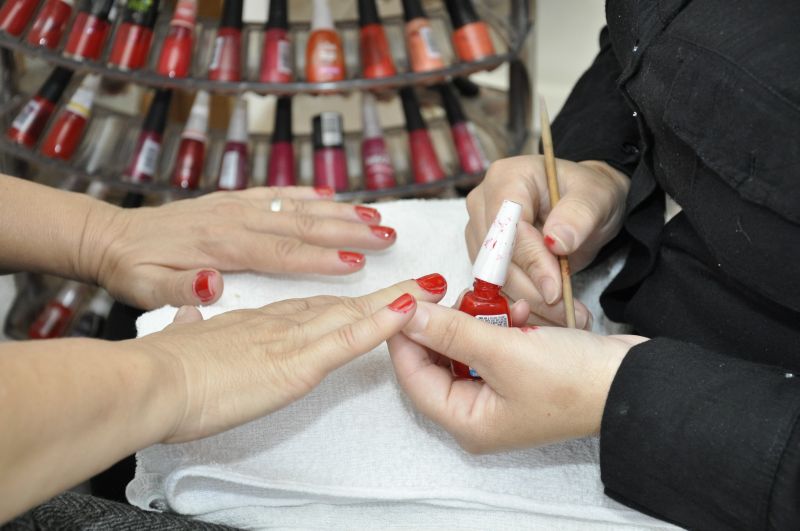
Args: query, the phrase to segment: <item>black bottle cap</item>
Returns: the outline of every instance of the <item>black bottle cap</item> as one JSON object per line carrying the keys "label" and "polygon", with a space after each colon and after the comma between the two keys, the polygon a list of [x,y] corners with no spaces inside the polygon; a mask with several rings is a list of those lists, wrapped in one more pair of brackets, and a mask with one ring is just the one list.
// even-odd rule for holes
{"label": "black bottle cap", "polygon": [[419,18],[427,18],[427,15],[422,6],[420,0],[402,0],[402,2],[404,13],[404,20],[407,22],[414,19]]}
{"label": "black bottle cap", "polygon": [[344,147],[344,139],[342,117],[340,113],[332,111],[325,111],[313,117],[313,133],[312,135],[313,143],[314,150],[335,147]]}
{"label": "black bottle cap", "polygon": [[359,26],[362,27],[373,24],[380,24],[381,22],[375,0],[359,0],[358,3]]}
{"label": "black bottle cap", "polygon": [[288,9],[287,0],[270,0],[268,18],[264,28],[269,29],[276,28],[283,29],[288,29]]}
{"label": "black bottle cap", "polygon": [[419,102],[415,93],[411,87],[404,87],[400,89],[400,93],[406,124],[406,128],[408,132],[420,129],[426,129],[427,126],[421,114]]}
{"label": "black bottle cap", "polygon": [[445,0],[446,7],[450,16],[453,29],[457,29],[468,24],[479,20],[473,4],[471,0]]}
{"label": "black bottle cap", "polygon": [[242,13],[243,9],[243,0],[224,0],[222,15],[220,22],[219,27],[233,28],[240,29],[243,27]]}
{"label": "black bottle cap", "polygon": [[275,123],[273,133],[271,139],[271,143],[284,142],[293,142],[292,123],[292,100],[290,96],[283,96],[278,98],[276,107],[275,118]]}
{"label": "black bottle cap", "polygon": [[467,77],[461,76],[452,77],[452,83],[462,96],[468,98],[473,98],[480,95],[480,86]]}
{"label": "black bottle cap", "polygon": [[123,198],[120,204],[121,208],[137,208],[141,207],[144,202],[145,198],[144,194],[133,192],[128,192]]}
{"label": "black bottle cap", "polygon": [[446,113],[448,122],[451,126],[466,121],[466,117],[459,100],[451,85],[444,83],[436,86],[435,88],[439,91],[444,109]]}
{"label": "black bottle cap", "polygon": [[37,93],[38,96],[54,103],[58,101],[72,78],[73,71],[62,67],[56,67],[48,77]]}
{"label": "black bottle cap", "polygon": [[83,0],[77,12],[85,12],[103,20],[108,20],[110,12],[114,6],[115,0]]}
{"label": "black bottle cap", "polygon": [[151,103],[143,124],[142,130],[163,133],[166,124],[168,112],[172,94],[172,91],[167,89],[156,90],[155,95]]}
{"label": "black bottle cap", "polygon": [[126,5],[123,16],[123,22],[139,26],[150,28],[154,27],[158,14],[159,0],[129,0]]}

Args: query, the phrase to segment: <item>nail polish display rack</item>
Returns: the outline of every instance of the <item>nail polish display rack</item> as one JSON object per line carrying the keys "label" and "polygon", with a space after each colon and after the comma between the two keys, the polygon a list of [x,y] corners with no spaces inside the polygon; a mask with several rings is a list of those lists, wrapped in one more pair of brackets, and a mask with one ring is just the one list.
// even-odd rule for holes
{"label": "nail polish display rack", "polygon": [[[491,26],[498,53],[476,62],[458,62],[449,42],[450,28],[446,12],[439,3],[431,3],[428,13],[434,27],[441,29],[443,50],[452,62],[444,68],[426,72],[409,72],[403,39],[403,17],[391,16],[382,18],[400,74],[378,79],[359,78],[358,25],[355,20],[336,20],[344,45],[348,80],[316,84],[298,80],[290,83],[264,83],[257,81],[264,33],[263,24],[246,24],[243,30],[242,69],[244,80],[237,82],[210,81],[205,77],[218,21],[198,19],[190,77],[174,79],[157,74],[154,68],[168,28],[172,4],[166,1],[155,27],[149,60],[145,68],[128,72],[106,64],[115,27],[99,61],[74,60],[62,54],[64,40],[54,49],[31,46],[26,40],[27,30],[16,38],[0,31],[0,73],[15,72],[18,54],[74,70],[77,74],[96,73],[104,79],[154,88],[169,88],[187,91],[206,90],[214,94],[302,95],[321,98],[332,92],[347,97],[365,90],[391,95],[395,88],[412,85],[425,86],[444,79],[467,76],[507,64],[508,88],[502,90],[481,86],[478,96],[461,98],[468,116],[474,123],[490,160],[519,154],[529,138],[531,110],[531,85],[525,51],[532,29],[533,0],[491,0],[475,3],[481,18]],[[210,130],[204,181],[199,190],[177,190],[169,187],[169,178],[183,124],[168,124],[156,179],[150,183],[127,183],[119,179],[131,156],[142,120],[96,104],[80,148],[69,162],[42,156],[37,147],[28,148],[0,135],[0,162],[5,172],[17,175],[27,166],[29,174],[52,174],[88,181],[101,180],[114,189],[178,197],[212,192],[214,179],[208,177],[218,173],[225,131]],[[440,153],[440,162],[449,175],[445,180],[424,184],[414,183],[410,174],[406,133],[402,125],[383,129],[395,167],[399,185],[383,190],[364,190],[359,159],[360,132],[347,132],[345,142],[351,179],[350,190],[337,193],[337,199],[365,201],[388,197],[432,196],[457,187],[471,187],[483,177],[461,172],[444,118],[436,117],[427,120],[432,137],[443,135],[450,155]],[[269,148],[269,134],[250,135],[250,186],[263,185]],[[14,83],[3,83],[0,96],[0,127],[5,131],[31,95],[14,93]],[[311,184],[311,135],[296,135],[294,141],[299,184]],[[290,27],[296,76],[303,72],[305,46],[309,32],[309,23],[293,23]],[[433,91],[419,89],[423,109],[441,106]],[[111,153],[97,153],[96,145],[112,146]],[[69,98],[69,92],[61,100],[62,106]]]}

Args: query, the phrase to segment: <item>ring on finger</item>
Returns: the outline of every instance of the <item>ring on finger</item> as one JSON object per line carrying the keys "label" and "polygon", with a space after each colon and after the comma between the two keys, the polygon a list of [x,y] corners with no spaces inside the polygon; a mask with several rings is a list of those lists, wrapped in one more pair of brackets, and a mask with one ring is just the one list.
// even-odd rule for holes
{"label": "ring on finger", "polygon": [[270,211],[273,212],[280,212],[282,208],[282,200],[280,197],[276,197],[271,200],[270,205]]}

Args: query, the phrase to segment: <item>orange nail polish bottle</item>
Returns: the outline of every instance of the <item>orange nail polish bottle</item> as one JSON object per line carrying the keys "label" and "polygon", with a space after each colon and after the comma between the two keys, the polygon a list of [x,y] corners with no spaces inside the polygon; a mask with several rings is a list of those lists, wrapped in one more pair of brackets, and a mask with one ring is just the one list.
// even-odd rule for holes
{"label": "orange nail polish bottle", "polygon": [[446,6],[451,19],[453,30],[452,39],[454,48],[459,58],[463,61],[476,61],[494,55],[495,51],[487,24],[479,19],[471,0],[445,0]]}
{"label": "orange nail polish bottle", "polygon": [[421,72],[439,69],[445,67],[442,55],[435,42],[432,29],[426,14],[419,0],[403,0],[405,27],[405,36],[411,70],[415,72]]}
{"label": "orange nail polish bottle", "polygon": [[332,17],[327,0],[314,0],[311,30],[306,50],[306,80],[310,82],[331,82],[345,79],[345,70],[344,55],[341,39],[334,26]]}

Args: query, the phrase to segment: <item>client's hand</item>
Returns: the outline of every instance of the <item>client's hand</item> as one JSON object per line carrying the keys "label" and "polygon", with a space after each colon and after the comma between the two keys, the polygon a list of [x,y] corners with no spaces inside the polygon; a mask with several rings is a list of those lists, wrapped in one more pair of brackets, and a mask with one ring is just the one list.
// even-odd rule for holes
{"label": "client's hand", "polygon": [[[501,328],[484,323],[461,312],[421,301],[412,320],[388,344],[398,380],[417,408],[452,434],[463,448],[471,452],[490,452],[505,449],[528,447],[598,433],[603,410],[610,386],[623,358],[632,346],[647,340],[638,336],[600,336],[583,331],[558,328]],[[455,359],[475,368],[485,382],[457,379],[451,375],[448,358]]]}
{"label": "client's hand", "polygon": [[445,293],[446,281],[439,275],[430,275],[417,281],[410,280],[362,297],[346,298],[327,296],[282,301],[257,309],[232,311],[204,321],[196,307],[181,307],[172,325],[163,331],[129,342],[131,348],[154,355],[169,367],[166,377],[175,387],[171,399],[162,401],[161,406],[169,410],[163,442],[186,441],[211,435],[262,416],[281,408],[307,394],[330,372],[358,356],[371,350],[406,325],[414,314],[417,300],[438,302]]}
{"label": "client's hand", "polygon": [[173,202],[156,208],[122,209],[98,207],[96,215],[90,216],[81,244],[81,270],[104,287],[116,298],[143,309],[149,309],[167,305],[195,305],[212,303],[222,295],[223,283],[220,271],[250,271],[280,273],[315,273],[341,275],[352,273],[364,267],[365,257],[361,254],[341,250],[353,248],[371,250],[385,249],[394,243],[396,237],[394,229],[378,226],[380,216],[376,209],[322,200],[316,189],[303,187],[257,188],[239,192],[220,192],[198,198]]}
{"label": "client's hand", "polygon": [[[554,210],[550,208],[543,157],[537,155],[510,158],[493,162],[483,182],[468,195],[467,204],[470,219],[466,229],[466,239],[470,256],[474,260],[485,236],[504,199],[521,203],[524,213],[518,227],[517,243],[505,290],[513,299],[527,299],[538,322],[564,324],[564,315],[560,271],[556,255],[569,255],[572,272],[578,271],[590,263],[602,246],[614,237],[621,227],[629,179],[603,162],[591,161],[576,163],[564,160],[556,160],[562,198]],[[579,328],[588,328],[590,323],[589,310],[576,300],[576,317]]]}

